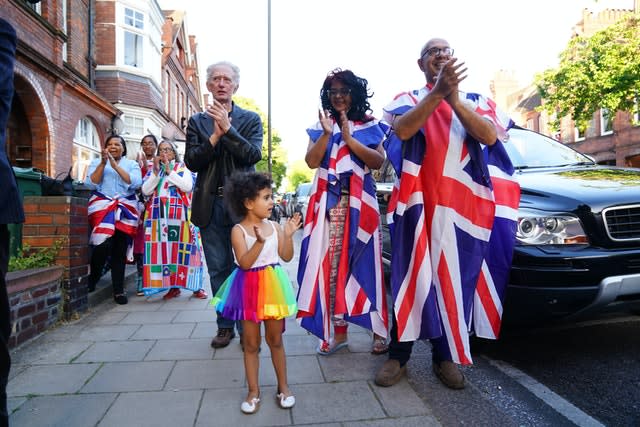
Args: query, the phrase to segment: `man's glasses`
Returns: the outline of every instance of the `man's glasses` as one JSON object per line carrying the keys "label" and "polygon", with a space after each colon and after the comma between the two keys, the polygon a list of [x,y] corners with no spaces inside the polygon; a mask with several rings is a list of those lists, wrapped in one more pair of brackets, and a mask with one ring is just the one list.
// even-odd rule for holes
{"label": "man's glasses", "polygon": [[445,56],[452,56],[454,52],[453,48],[448,47],[442,48],[435,47],[428,49],[423,53],[422,58],[426,56],[428,56],[432,57],[440,55]]}
{"label": "man's glasses", "polygon": [[338,89],[330,89],[326,91],[329,97],[336,97],[339,95],[345,97],[351,94],[351,89],[349,88],[342,88]]}

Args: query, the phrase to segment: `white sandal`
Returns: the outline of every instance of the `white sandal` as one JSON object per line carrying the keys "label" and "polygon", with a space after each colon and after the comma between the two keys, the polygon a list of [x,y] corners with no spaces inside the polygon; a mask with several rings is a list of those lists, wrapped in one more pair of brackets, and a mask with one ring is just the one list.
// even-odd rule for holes
{"label": "white sandal", "polygon": [[257,412],[259,406],[260,398],[258,397],[253,397],[250,402],[244,401],[242,402],[241,407],[241,411],[246,414],[252,414],[256,412]]}
{"label": "white sandal", "polygon": [[284,393],[276,393],[276,398],[280,407],[283,409],[288,409],[292,408],[295,404],[295,399],[294,395],[285,396]]}

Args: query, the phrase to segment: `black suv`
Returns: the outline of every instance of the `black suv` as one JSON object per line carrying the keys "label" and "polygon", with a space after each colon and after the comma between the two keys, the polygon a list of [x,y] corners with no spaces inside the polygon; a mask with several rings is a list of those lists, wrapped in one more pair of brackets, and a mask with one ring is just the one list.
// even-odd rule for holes
{"label": "black suv", "polygon": [[[516,169],[516,175],[521,187],[521,198],[518,215],[517,239],[504,308],[503,321],[505,325],[539,325],[550,321],[582,319],[606,310],[629,309],[640,310],[640,169],[599,166],[587,157],[553,139],[526,129],[515,127],[509,131],[509,141],[505,146]],[[387,202],[395,179],[395,172],[387,160],[381,169],[375,173],[383,228],[383,258],[390,262],[391,247],[386,219]]]}

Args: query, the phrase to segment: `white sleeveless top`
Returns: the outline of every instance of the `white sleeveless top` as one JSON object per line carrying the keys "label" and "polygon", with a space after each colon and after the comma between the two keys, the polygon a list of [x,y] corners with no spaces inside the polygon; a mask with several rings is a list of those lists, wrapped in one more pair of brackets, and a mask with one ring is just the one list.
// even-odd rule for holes
{"label": "white sleeveless top", "polygon": [[[265,241],[262,250],[258,256],[258,257],[251,267],[252,268],[260,267],[279,263],[278,246],[278,233],[272,221],[266,219],[262,221],[268,222],[272,228],[272,233],[268,236],[265,237]],[[243,232],[247,246],[250,249],[257,240],[256,237],[249,235],[242,225],[237,224]],[[235,263],[238,264],[235,252],[233,254]]]}

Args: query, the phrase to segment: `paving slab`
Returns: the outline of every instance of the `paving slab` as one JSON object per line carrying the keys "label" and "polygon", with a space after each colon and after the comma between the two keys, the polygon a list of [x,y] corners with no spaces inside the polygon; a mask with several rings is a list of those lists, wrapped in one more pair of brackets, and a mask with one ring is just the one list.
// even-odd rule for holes
{"label": "paving slab", "polygon": [[217,317],[215,311],[211,310],[185,310],[180,312],[173,320],[174,323],[195,322],[215,322]]}
{"label": "paving slab", "polygon": [[36,365],[57,364],[70,363],[74,360],[88,348],[92,345],[92,341],[72,341],[68,342],[62,341],[54,341],[41,346],[36,345],[30,346],[28,351],[20,352],[12,357],[12,364]]}
{"label": "paving slab", "polygon": [[116,397],[116,394],[86,394],[87,395],[51,396],[34,397],[30,399],[11,415],[11,427],[23,426],[77,427],[96,426]]}
{"label": "paving slab", "polygon": [[350,427],[436,427],[442,425],[432,416],[416,416],[418,417],[398,418],[389,418],[378,420],[373,420],[352,422],[348,423]]}
{"label": "paving slab", "polygon": [[9,382],[7,389],[7,396],[20,396],[53,394],[76,393],[101,366],[97,364],[81,364],[67,365],[63,364],[61,365],[45,365],[28,367]]}
{"label": "paving slab", "polygon": [[245,384],[245,380],[244,367],[241,359],[231,359],[230,360],[182,361],[178,361],[167,382],[165,388],[167,390],[205,389],[218,388],[231,388],[240,387]]}
{"label": "paving slab", "polygon": [[120,322],[120,324],[164,324],[171,323],[180,312],[174,310],[168,311],[162,310],[164,311],[143,311],[129,312]]}
{"label": "paving slab", "polygon": [[296,404],[292,411],[294,425],[301,424],[332,422],[347,422],[378,419],[387,417],[382,407],[366,381],[356,381],[352,382],[311,384],[301,384],[296,386]]}
{"label": "paving slab", "polygon": [[140,361],[144,359],[153,345],[154,341],[110,341],[108,342],[101,342],[95,343],[74,360],[75,363],[119,362],[132,361]]}
{"label": "paving slab", "polygon": [[127,316],[127,312],[109,311],[98,315],[91,321],[90,325],[113,325],[118,324]]}
{"label": "paving slab", "polygon": [[259,409],[256,414],[245,414],[241,412],[240,407],[241,403],[246,397],[247,392],[246,388],[233,388],[214,390],[206,390],[195,427],[240,426],[273,426],[292,425],[292,410],[284,410],[277,406],[275,398],[276,391],[274,387],[266,387],[261,390],[261,400]]}
{"label": "paving slab", "polygon": [[213,359],[214,351],[210,346],[210,340],[207,338],[199,338],[197,339],[182,339],[160,340],[156,341],[151,350],[146,356],[144,360],[198,360],[200,359],[209,360]]}
{"label": "paving slab", "polygon": [[161,391],[168,377],[175,362],[171,361],[152,361],[150,362],[135,362],[107,363],[103,364],[101,368],[81,390],[80,393],[93,393],[139,391]]}
{"label": "paving slab", "polygon": [[217,331],[217,324],[214,317],[212,321],[200,322],[196,323],[196,326],[191,334],[190,338],[208,338],[210,342],[212,338],[216,335]]}
{"label": "paving slab", "polygon": [[[321,383],[325,381],[316,356],[289,356],[286,358],[287,372],[287,376],[289,385],[304,383]],[[260,386],[273,386],[277,385],[277,380],[271,358],[260,359],[259,380]]]}
{"label": "paving slab", "polygon": [[129,339],[140,327],[140,325],[102,325],[98,326],[90,326],[83,329],[77,336],[76,340],[91,341],[119,341]]}
{"label": "paving slab", "polygon": [[406,377],[403,378],[392,387],[380,387],[376,385],[370,380],[370,384],[374,393],[378,398],[387,414],[392,417],[429,416],[433,416],[429,408],[417,394],[409,384]]}
{"label": "paving slab", "polygon": [[356,353],[352,353],[347,350],[341,350],[331,355],[325,356],[318,356],[320,365],[327,382],[334,382],[364,380],[367,381],[373,379],[378,369],[384,362],[386,358],[368,354]]}
{"label": "paving slab", "polygon": [[139,340],[147,340],[174,339],[189,338],[191,335],[195,327],[195,323],[185,323],[181,324],[146,324],[141,326],[132,337],[132,339]]}
{"label": "paving slab", "polygon": [[198,412],[198,407],[202,399],[203,391],[199,390],[170,392],[171,391],[147,392],[121,393],[99,424],[100,427],[121,427],[125,425],[139,427],[180,426],[193,426]]}

